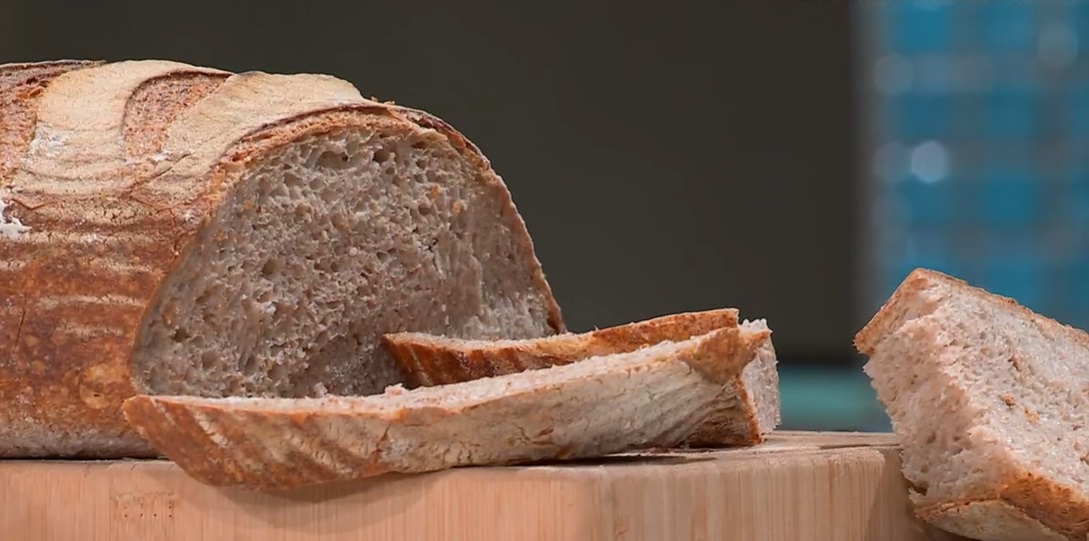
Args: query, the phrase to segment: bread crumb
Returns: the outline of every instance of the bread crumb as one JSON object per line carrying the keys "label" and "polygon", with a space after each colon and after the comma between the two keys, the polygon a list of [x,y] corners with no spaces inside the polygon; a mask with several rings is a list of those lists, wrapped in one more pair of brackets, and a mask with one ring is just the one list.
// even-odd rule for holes
{"label": "bread crumb", "polygon": [[999,397],[1007,406],[1012,407],[1016,404],[1015,400],[1012,396],[1007,394],[1004,394]]}
{"label": "bread crumb", "polygon": [[398,384],[392,385],[385,388],[384,394],[390,396],[394,396],[403,395],[409,391],[403,387],[403,384],[399,383]]}
{"label": "bread crumb", "polygon": [[1030,422],[1034,423],[1038,423],[1039,417],[1037,413],[1028,409],[1029,408],[1022,406],[1026,417]]}
{"label": "bread crumb", "polygon": [[0,236],[5,236],[9,238],[15,238],[20,234],[30,230],[31,228],[22,224],[18,218],[5,216],[5,211],[8,204],[0,197]]}

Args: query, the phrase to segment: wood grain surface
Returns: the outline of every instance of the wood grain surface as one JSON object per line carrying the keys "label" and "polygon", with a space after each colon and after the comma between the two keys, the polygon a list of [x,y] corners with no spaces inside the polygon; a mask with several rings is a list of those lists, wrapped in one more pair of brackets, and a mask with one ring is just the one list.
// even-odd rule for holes
{"label": "wood grain surface", "polygon": [[836,540],[909,541],[951,538],[924,526],[911,513],[894,438],[886,434],[779,432],[754,448],[701,452],[618,455],[593,461],[503,468],[469,468],[412,476],[393,476],[273,494],[213,488],[197,483],[168,461],[0,461],[0,530],[3,541],[199,541],[349,541],[459,540],[472,541],[559,540],[688,541],[733,540],[737,541]]}

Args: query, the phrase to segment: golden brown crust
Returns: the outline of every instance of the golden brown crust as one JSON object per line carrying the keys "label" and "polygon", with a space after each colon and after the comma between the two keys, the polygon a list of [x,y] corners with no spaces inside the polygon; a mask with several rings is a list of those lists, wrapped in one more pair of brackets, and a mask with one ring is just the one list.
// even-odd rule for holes
{"label": "golden brown crust", "polygon": [[[156,305],[165,280],[187,255],[189,244],[254,160],[305,135],[338,129],[389,125],[401,130],[421,130],[420,124],[388,105],[363,100],[349,83],[324,76],[273,76],[255,73],[238,75],[174,62],[137,61],[108,64],[75,62],[38,70],[33,87],[21,82],[14,88],[33,99],[17,99],[20,108],[28,108],[35,122],[4,125],[12,106],[0,109],[0,134],[19,143],[0,147],[0,173],[6,163],[13,174],[0,177],[0,198],[7,206],[5,217],[15,216],[31,229],[10,238],[0,236],[4,257],[0,264],[0,398],[9,407],[0,409],[0,456],[141,457],[159,454],[126,424],[120,412],[122,401],[139,391],[129,364],[143,322]],[[229,94],[255,88],[266,90],[235,102],[249,108],[230,112],[242,119],[229,119],[212,105]],[[0,81],[26,80],[4,76],[24,67],[0,66]],[[295,98],[271,90],[278,84],[297,87]],[[530,241],[518,217],[513,232],[521,243]],[[480,173],[482,179],[506,190],[490,169]],[[217,119],[229,121],[222,130],[210,126]],[[547,302],[555,304],[550,292],[544,289]]]}
{"label": "golden brown crust", "polygon": [[[1033,322],[1046,334],[1065,333],[1089,348],[1089,333],[1041,315],[1019,304],[1015,299],[992,293],[962,280],[931,269],[918,268],[912,271],[866,325],[856,334],[854,342],[859,352],[868,355],[872,354],[873,350],[882,339],[898,326],[898,317],[905,315],[898,308],[905,304],[905,299],[911,298],[932,284],[938,283],[997,304],[1004,305],[1025,319]],[[926,314],[919,312],[916,316]]]}
{"label": "golden brown crust", "polygon": [[577,334],[569,333],[546,338],[522,340],[472,341],[449,339],[414,333],[392,333],[384,336],[384,342],[407,375],[410,384],[428,386],[453,383],[570,363],[592,357],[628,352],[665,341],[685,340],[721,328],[738,326],[738,310],[730,308],[669,315]]}
{"label": "golden brown crust", "polygon": [[979,539],[989,541],[1084,541],[1084,535],[1066,534],[1051,529],[1023,511],[1000,499],[991,500],[970,500],[939,504],[919,509],[916,514],[922,520],[944,531],[971,539]]}

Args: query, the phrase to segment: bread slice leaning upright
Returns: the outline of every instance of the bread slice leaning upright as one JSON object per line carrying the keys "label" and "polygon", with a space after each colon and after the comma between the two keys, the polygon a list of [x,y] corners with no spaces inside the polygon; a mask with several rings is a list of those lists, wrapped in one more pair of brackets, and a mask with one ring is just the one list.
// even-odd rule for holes
{"label": "bread slice leaning upright", "polygon": [[948,532],[983,540],[1087,539],[1089,519],[1089,334],[1034,313],[1011,300],[934,271],[919,269],[911,273],[856,338],[857,349],[870,357],[865,368],[902,444],[903,472],[914,487],[911,496],[920,518]]}
{"label": "bread slice leaning upright", "polygon": [[[423,385],[445,384],[578,362],[590,357],[627,353],[662,342],[684,340],[720,328],[737,327],[739,310],[733,308],[719,309],[673,314],[578,334],[568,333],[537,339],[509,340],[481,340],[454,338],[415,332],[392,333],[384,336],[384,342],[409,376],[409,381]],[[738,398],[738,403],[710,414],[683,444],[694,446],[709,446],[751,444],[760,443],[779,423],[781,418],[776,355],[770,333],[759,347],[755,360],[727,383]],[[740,324],[746,330],[767,330],[766,321],[760,320]]]}
{"label": "bread slice leaning upright", "polygon": [[729,327],[681,342],[665,342],[630,353],[590,358],[582,362],[447,385],[406,390],[394,386],[381,395],[308,399],[214,398],[139,395],[124,403],[125,418],[144,436],[195,479],[210,485],[232,485],[260,489],[284,489],[332,481],[362,478],[392,472],[409,473],[433,471],[462,466],[514,464],[551,459],[594,457],[651,446],[668,448],[683,440],[708,413],[738,401],[726,384],[751,362],[770,331]]}
{"label": "bread slice leaning upright", "polygon": [[299,397],[378,393],[405,377],[379,341],[383,333],[408,330],[523,339],[563,332],[562,318],[508,189],[478,148],[442,120],[421,111],[365,99],[351,83],[327,75],[236,73],[166,61],[82,62],[0,65],[0,231],[0,457],[140,457],[157,453],[124,422],[120,404],[137,393],[210,396]]}

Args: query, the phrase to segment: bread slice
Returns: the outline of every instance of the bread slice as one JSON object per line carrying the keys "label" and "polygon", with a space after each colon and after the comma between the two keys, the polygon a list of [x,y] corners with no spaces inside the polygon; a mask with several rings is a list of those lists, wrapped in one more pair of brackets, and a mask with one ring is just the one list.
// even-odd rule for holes
{"label": "bread slice", "polygon": [[462,466],[511,464],[554,459],[594,457],[650,446],[670,447],[681,441],[710,410],[739,400],[725,385],[754,358],[770,331],[732,327],[680,342],[666,342],[626,354],[596,357],[577,363],[447,385],[406,390],[395,386],[379,396],[306,399],[213,398],[141,395],[125,401],[124,414],[131,424],[190,475],[203,483],[265,489],[286,489],[314,483],[361,478],[393,472],[416,473]]}
{"label": "bread slice", "polygon": [[916,488],[911,495],[920,517],[946,531],[984,540],[1086,539],[1089,521],[1089,334],[1029,311],[1011,299],[996,295],[935,271],[919,269],[912,272],[856,338],[857,349],[870,357],[864,368],[890,416],[903,448],[903,473]]}
{"label": "bread slice", "polygon": [[[571,333],[537,339],[515,340],[479,340],[452,338],[413,332],[387,334],[384,340],[413,383],[430,386],[471,380],[572,363],[596,356],[625,353],[665,341],[677,341],[704,334],[714,329],[738,326],[738,310],[733,308],[675,314],[579,334]],[[704,446],[758,443],[780,423],[780,404],[775,350],[770,336],[760,345],[756,359],[727,383],[740,400],[736,407],[715,412],[698,427],[686,444]],[[742,324],[747,330],[768,329],[763,320]]]}
{"label": "bread slice", "polygon": [[570,363],[590,357],[629,352],[664,341],[678,341],[705,334],[715,329],[738,326],[738,309],[728,308],[669,315],[642,321],[576,334],[570,332],[543,338],[518,340],[504,339],[476,339],[454,338],[418,332],[388,333],[382,340],[406,374],[407,383],[411,386],[448,384]]}
{"label": "bread slice", "polygon": [[169,61],[75,62],[0,66],[0,192],[5,226],[0,247],[0,457],[138,457],[158,454],[124,422],[121,402],[138,393],[206,396],[309,397],[378,393],[405,378],[379,340],[383,333],[411,330],[475,337],[536,338],[564,331],[562,317],[534,253],[532,242],[506,187],[480,151],[450,126],[425,112],[364,99],[350,83],[325,75],[236,74]]}

